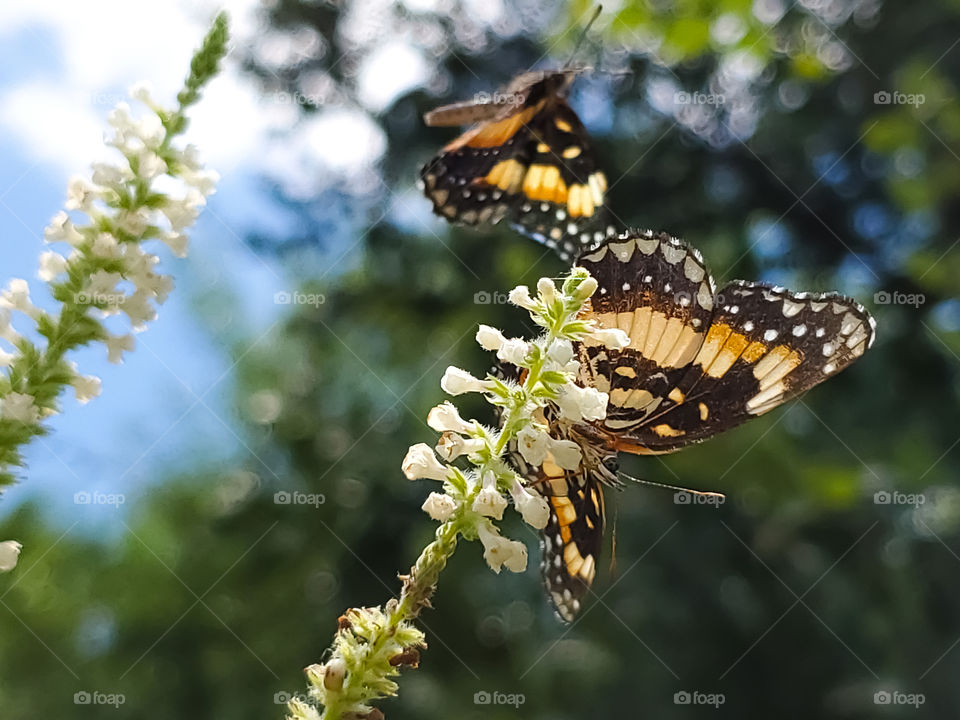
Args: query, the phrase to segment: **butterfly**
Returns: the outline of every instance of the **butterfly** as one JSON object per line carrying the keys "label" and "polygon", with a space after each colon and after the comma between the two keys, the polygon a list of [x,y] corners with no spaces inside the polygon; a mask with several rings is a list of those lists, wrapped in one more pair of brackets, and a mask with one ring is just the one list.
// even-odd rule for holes
{"label": "butterfly", "polygon": [[779,286],[735,280],[717,290],[698,250],[665,233],[625,231],[577,260],[599,283],[583,314],[603,328],[619,328],[631,338],[629,346],[617,350],[588,337],[574,345],[580,364],[578,382],[609,394],[605,420],[578,424],[565,421],[548,406],[543,418],[553,438],[575,440],[584,458],[577,470],[564,470],[549,457],[540,467],[528,466],[516,451],[512,458],[533,486],[547,498],[550,508],[549,522],[541,533],[542,572],[549,598],[563,621],[573,621],[594,579],[603,539],[604,515],[603,486],[617,485],[617,456],[622,452],[641,455],[669,453],[707,439],[773,409],[842,371],[870,347],[875,337],[875,320],[853,299],[834,293],[793,292]]}
{"label": "butterfly", "polygon": [[563,260],[570,260],[586,248],[595,247],[614,231],[606,201],[607,179],[598,166],[588,133],[566,99],[577,70],[525,73],[515,78],[504,91],[437,108],[423,116],[428,126],[454,126],[476,124],[447,145],[422,168],[420,175],[427,198],[432,202],[434,212],[450,221],[471,225],[495,224],[505,219],[515,230],[554,249]]}

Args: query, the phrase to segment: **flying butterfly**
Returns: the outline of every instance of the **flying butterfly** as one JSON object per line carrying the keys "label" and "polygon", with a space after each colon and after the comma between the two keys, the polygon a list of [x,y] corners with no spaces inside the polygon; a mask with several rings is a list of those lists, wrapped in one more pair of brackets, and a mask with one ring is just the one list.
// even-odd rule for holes
{"label": "flying butterfly", "polygon": [[[447,220],[470,225],[495,224],[506,218],[512,228],[555,250],[565,262],[616,233],[606,201],[607,178],[598,168],[588,132],[566,100],[571,86],[579,71],[568,68],[562,70],[530,72],[519,75],[501,92],[438,108],[423,116],[427,126],[475,125],[443,148],[420,171],[426,197],[431,200],[434,212]],[[603,8],[597,5],[582,32],[573,52],[574,57]]]}
{"label": "flying butterfly", "polygon": [[631,338],[628,346],[618,350],[588,338],[574,346],[580,365],[579,384],[595,387],[609,396],[606,419],[588,424],[571,424],[548,412],[543,419],[554,437],[573,440],[581,447],[583,461],[577,470],[562,469],[548,457],[541,467],[529,467],[517,452],[513,458],[532,485],[547,497],[551,512],[547,527],[541,532],[542,572],[548,594],[562,620],[573,621],[594,579],[603,537],[604,515],[603,486],[617,484],[617,457],[620,452],[643,455],[669,453],[702,441],[785,403],[846,368],[870,347],[875,337],[875,321],[859,303],[836,293],[795,292],[762,283],[732,281],[718,290],[698,251],[666,233],[627,231],[577,259],[598,282],[598,289],[583,314],[603,328],[619,328]]}

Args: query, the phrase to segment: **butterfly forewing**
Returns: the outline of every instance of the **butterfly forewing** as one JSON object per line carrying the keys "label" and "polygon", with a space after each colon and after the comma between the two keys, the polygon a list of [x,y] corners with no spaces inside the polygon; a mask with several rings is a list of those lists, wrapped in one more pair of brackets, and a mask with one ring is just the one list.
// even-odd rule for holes
{"label": "butterfly forewing", "polygon": [[641,424],[669,400],[671,391],[683,377],[703,342],[712,312],[713,292],[712,281],[697,251],[667,234],[647,232],[639,234],[626,234],[578,260],[577,264],[589,270],[598,283],[598,289],[591,301],[588,317],[596,320],[601,326],[622,329],[630,339],[630,345],[621,350],[612,349],[594,340],[588,339],[578,347],[585,382],[610,395],[604,428],[613,433],[623,433]]}
{"label": "butterfly forewing", "polygon": [[[631,336],[631,346],[620,353],[586,341],[577,350],[590,358],[588,380],[603,391],[608,384],[610,397],[604,428],[614,434],[617,449],[638,454],[669,452],[700,441],[765,412],[802,393],[848,366],[872,344],[875,323],[864,308],[849,298],[835,294],[796,293],[767,285],[735,281],[714,294],[712,281],[695,251],[670,237],[629,232],[578,261],[596,277],[600,286],[590,314],[604,327],[621,327]],[[636,251],[628,257],[632,242],[656,260],[659,249],[685,269],[686,289],[676,295],[677,273],[660,265],[660,275],[649,273],[654,286],[647,294],[634,292],[634,286],[647,278],[636,265]],[[657,332],[640,352],[638,334]],[[630,389],[619,377],[627,376],[642,389]],[[697,281],[696,294],[687,299]],[[673,348],[664,353],[664,341]]]}
{"label": "butterfly forewing", "polygon": [[865,352],[874,339],[875,321],[863,307],[850,298],[835,294],[796,293],[767,285],[737,281],[722,288],[716,297],[718,303],[703,345],[674,392],[674,399],[643,425],[618,439],[625,445],[634,444],[659,452],[678,449],[692,442],[698,442],[766,412],[803,393],[847,367]]}

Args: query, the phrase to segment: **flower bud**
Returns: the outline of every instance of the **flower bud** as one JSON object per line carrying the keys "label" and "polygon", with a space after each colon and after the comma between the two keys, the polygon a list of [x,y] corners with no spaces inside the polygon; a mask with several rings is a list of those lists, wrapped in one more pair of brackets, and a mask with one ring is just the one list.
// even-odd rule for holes
{"label": "flower bud", "polygon": [[457,502],[450,496],[443,493],[431,492],[423,503],[422,508],[433,520],[440,522],[446,522],[451,518],[457,509]]}
{"label": "flower bud", "polygon": [[452,432],[462,434],[468,434],[475,429],[474,423],[467,422],[460,416],[456,407],[448,401],[446,401],[430,410],[427,420],[428,426],[439,432]]}
{"label": "flower bud", "polygon": [[336,692],[342,689],[347,671],[346,664],[342,657],[333,657],[325,666],[323,676],[323,686],[327,691]]}
{"label": "flower bud", "polygon": [[480,380],[464,370],[451,366],[450,365],[445,372],[441,380],[441,388],[450,395],[458,395],[471,392],[485,392],[487,388],[485,381]]}
{"label": "flower bud", "polygon": [[538,310],[538,306],[535,300],[531,297],[529,289],[525,286],[518,286],[511,291],[508,296],[509,302],[520,307],[532,312]]}
{"label": "flower bud", "polygon": [[438,461],[432,449],[424,443],[419,443],[410,447],[402,463],[402,469],[406,477],[410,480],[414,480],[422,478],[431,479],[442,481],[447,478],[448,468]]}
{"label": "flower bud", "polygon": [[538,293],[543,301],[548,304],[554,302],[557,298],[557,292],[555,284],[550,278],[543,277],[539,280],[537,286]]}
{"label": "flower bud", "polygon": [[549,506],[547,500],[540,494],[531,492],[521,484],[519,480],[515,480],[510,492],[516,509],[521,515],[526,523],[537,529],[543,529],[547,524],[549,517]]}
{"label": "flower bud", "polygon": [[487,325],[481,324],[476,334],[476,340],[480,346],[489,351],[495,351],[499,349],[506,339],[502,333],[497,329]]}

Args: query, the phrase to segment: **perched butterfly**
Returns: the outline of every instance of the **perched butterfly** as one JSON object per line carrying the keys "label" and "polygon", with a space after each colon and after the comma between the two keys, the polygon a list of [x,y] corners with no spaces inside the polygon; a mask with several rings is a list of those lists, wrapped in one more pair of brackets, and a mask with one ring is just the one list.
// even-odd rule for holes
{"label": "perched butterfly", "polygon": [[454,126],[477,123],[441,150],[420,170],[425,193],[432,203],[435,214],[466,225],[496,224],[505,218],[514,229],[552,248],[567,261],[585,249],[596,246],[614,232],[606,202],[607,179],[598,168],[587,131],[565,99],[577,72],[573,70],[526,73],[515,78],[504,91],[478,100],[444,106],[426,114],[424,120],[429,126]]}
{"label": "perched butterfly", "polygon": [[864,308],[851,299],[834,293],[796,293],[766,284],[734,281],[717,290],[697,250],[664,233],[627,231],[577,260],[578,265],[588,269],[599,285],[585,313],[605,328],[620,328],[630,337],[630,345],[618,351],[589,338],[574,346],[580,363],[580,383],[609,394],[606,419],[590,424],[572,424],[548,413],[543,417],[554,437],[577,441],[584,457],[579,470],[564,470],[549,459],[540,467],[528,467],[517,452],[513,457],[534,486],[548,498],[552,515],[541,535],[543,575],[550,598],[563,620],[572,621],[595,576],[603,536],[604,516],[603,486],[616,484],[617,453],[656,454],[672,452],[704,440],[781,405],[844,369],[866,351],[874,340],[875,322]]}

